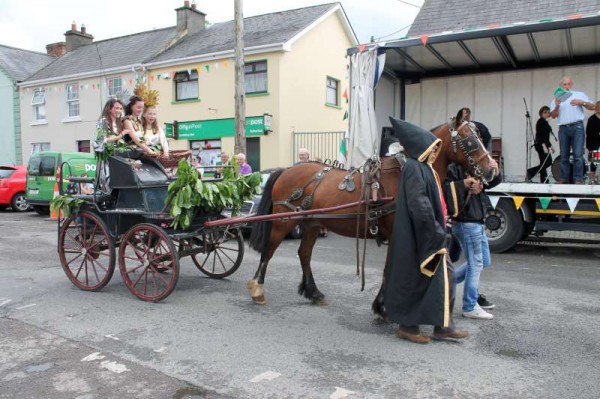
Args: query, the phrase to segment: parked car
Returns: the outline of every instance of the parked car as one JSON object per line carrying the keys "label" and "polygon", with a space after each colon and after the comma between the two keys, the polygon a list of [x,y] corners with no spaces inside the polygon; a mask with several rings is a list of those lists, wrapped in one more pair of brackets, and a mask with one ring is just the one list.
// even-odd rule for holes
{"label": "parked car", "polygon": [[29,205],[26,200],[26,166],[0,166],[0,210],[4,210],[10,206],[15,212],[24,212],[29,210]]}

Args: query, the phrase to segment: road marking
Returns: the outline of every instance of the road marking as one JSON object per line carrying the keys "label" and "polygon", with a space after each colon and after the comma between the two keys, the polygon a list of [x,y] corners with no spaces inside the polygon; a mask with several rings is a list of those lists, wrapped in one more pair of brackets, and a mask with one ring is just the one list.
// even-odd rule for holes
{"label": "road marking", "polygon": [[341,399],[346,398],[349,396],[347,395],[355,394],[355,392],[338,387],[334,387],[337,389],[328,397],[331,399]]}
{"label": "road marking", "polygon": [[105,335],[106,338],[109,338],[117,341],[121,340],[119,338],[111,334]]}
{"label": "road marking", "polygon": [[104,368],[112,372],[117,373],[119,374],[129,370],[125,365],[117,363],[118,362],[112,361],[102,361],[100,365],[101,368]]}
{"label": "road marking", "polygon": [[260,374],[256,376],[249,380],[249,381],[254,383],[259,382],[264,380],[268,380],[269,381],[279,377],[282,374],[275,372],[271,371],[267,371],[265,372]]}
{"label": "road marking", "polygon": [[96,360],[100,360],[105,358],[106,357],[99,352],[95,352],[81,359],[82,362],[85,361],[87,362]]}
{"label": "road marking", "polygon": [[164,352],[167,348],[164,346],[161,347],[153,350],[155,353],[160,353]]}
{"label": "road marking", "polygon": [[29,305],[25,305],[20,307],[15,308],[18,310],[20,310],[35,306],[37,305],[35,304],[27,304]]}
{"label": "road marking", "polygon": [[12,300],[13,299],[4,298],[0,298],[0,306],[3,306],[11,302]]}

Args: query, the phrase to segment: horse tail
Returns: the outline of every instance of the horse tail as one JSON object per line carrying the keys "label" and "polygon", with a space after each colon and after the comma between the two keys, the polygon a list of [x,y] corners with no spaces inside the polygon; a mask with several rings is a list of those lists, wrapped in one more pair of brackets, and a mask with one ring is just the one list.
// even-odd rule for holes
{"label": "horse tail", "polygon": [[[263,221],[261,222],[255,222],[252,228],[249,245],[253,249],[260,253],[262,256],[268,248],[272,226],[272,221]],[[272,191],[276,181],[286,169],[280,168],[271,173],[263,190],[261,199],[257,210],[256,215],[267,215],[272,213],[273,203]]]}

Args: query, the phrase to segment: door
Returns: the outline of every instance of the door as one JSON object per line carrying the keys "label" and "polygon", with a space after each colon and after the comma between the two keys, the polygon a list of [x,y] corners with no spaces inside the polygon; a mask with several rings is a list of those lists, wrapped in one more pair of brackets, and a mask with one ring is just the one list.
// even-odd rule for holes
{"label": "door", "polygon": [[247,161],[251,166],[253,172],[260,171],[260,137],[248,137],[246,139],[247,155],[246,153]]}

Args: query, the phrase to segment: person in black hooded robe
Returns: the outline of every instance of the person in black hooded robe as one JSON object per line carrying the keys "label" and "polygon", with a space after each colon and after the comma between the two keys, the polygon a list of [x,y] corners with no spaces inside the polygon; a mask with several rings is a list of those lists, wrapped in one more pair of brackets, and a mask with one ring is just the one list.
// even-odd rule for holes
{"label": "person in black hooded robe", "polygon": [[441,143],[431,132],[399,119],[390,118],[395,134],[404,148],[407,158],[399,183],[393,232],[390,242],[390,267],[385,279],[385,290],[384,303],[388,318],[399,324],[398,337],[417,343],[429,343],[430,337],[421,335],[419,325],[435,325],[433,337],[439,339],[455,339],[467,337],[468,332],[454,330],[451,314],[454,282],[453,270],[447,259],[445,222],[446,216],[446,208],[438,176],[432,167]]}

